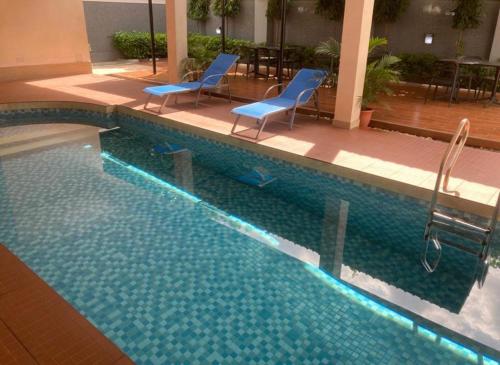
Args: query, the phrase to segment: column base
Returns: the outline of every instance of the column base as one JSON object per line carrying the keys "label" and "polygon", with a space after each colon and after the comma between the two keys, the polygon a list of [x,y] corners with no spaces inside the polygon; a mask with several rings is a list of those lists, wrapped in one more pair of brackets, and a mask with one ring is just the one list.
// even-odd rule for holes
{"label": "column base", "polygon": [[343,129],[353,129],[359,127],[359,119],[351,122],[349,122],[337,120],[334,119],[331,124],[335,127]]}

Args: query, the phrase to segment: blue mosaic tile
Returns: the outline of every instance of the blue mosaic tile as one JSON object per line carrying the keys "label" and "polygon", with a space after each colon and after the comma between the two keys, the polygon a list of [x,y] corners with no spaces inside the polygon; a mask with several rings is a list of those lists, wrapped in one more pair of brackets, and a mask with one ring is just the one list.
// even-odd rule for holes
{"label": "blue mosaic tile", "polygon": [[[20,124],[31,118],[41,121],[94,119],[94,123],[114,122],[123,129],[101,134],[101,150],[72,144],[0,161],[0,210],[7,218],[0,221],[1,240],[138,364],[400,364],[404,363],[443,364],[478,363],[478,354],[445,338],[441,333],[362,294],[328,272],[332,242],[325,242],[325,222],[330,223],[328,204],[336,206],[342,201],[350,202],[342,263],[454,312],[459,312],[476,278],[472,258],[455,251],[446,251],[436,275],[427,275],[418,263],[427,205],[420,201],[257,154],[131,117],[62,110],[28,111],[0,114],[1,119]],[[319,269],[272,248],[276,237],[298,244],[329,259]],[[178,166],[180,156],[159,156],[151,152],[153,146],[166,140],[189,149],[192,181]],[[257,166],[271,172],[278,180],[261,189],[241,184],[235,178]]]}

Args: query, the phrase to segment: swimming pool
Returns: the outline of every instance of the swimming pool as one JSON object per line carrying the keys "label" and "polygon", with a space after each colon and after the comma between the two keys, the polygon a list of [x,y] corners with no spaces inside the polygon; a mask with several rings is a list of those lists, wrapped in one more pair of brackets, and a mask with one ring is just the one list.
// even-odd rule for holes
{"label": "swimming pool", "polygon": [[[394,194],[187,133],[155,126],[131,117],[117,116],[115,120],[120,129],[102,133],[91,141],[66,144],[32,153],[0,159],[0,210],[5,213],[0,223],[1,241],[71,303],[137,363],[249,363],[410,363],[493,363],[494,352],[387,303],[392,302],[438,322],[428,312],[439,308],[438,318],[457,320],[463,328],[450,328],[473,338],[471,331],[490,333],[492,340],[485,343],[495,348],[495,331],[467,327],[468,321],[460,316],[472,300],[489,300],[497,316],[494,288],[487,287],[498,278],[498,268],[491,267],[483,289],[474,288],[476,277],[475,264],[470,257],[450,250],[445,253],[437,273],[428,276],[418,261],[427,203]],[[257,168],[277,178],[262,189],[241,183],[238,178]],[[151,152],[154,146],[165,141],[187,148],[185,152],[167,155]],[[8,120],[32,120],[33,114],[4,116]],[[404,301],[410,299],[426,308],[420,311]]]}

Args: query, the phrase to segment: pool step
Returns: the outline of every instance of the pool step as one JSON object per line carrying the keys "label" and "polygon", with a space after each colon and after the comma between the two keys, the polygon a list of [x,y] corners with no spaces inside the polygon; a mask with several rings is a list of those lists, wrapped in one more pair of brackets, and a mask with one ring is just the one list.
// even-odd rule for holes
{"label": "pool step", "polygon": [[40,128],[36,128],[34,132],[29,126],[15,127],[11,127],[11,134],[4,134],[0,133],[0,148],[10,147],[19,144],[23,144],[52,137],[83,130],[88,128],[88,126],[73,124],[60,124],[58,125],[48,125],[41,130]]}
{"label": "pool step", "polygon": [[56,145],[72,142],[82,139],[87,139],[92,136],[97,136],[97,128],[88,126],[78,125],[61,124],[56,128],[47,128],[47,130],[37,132],[33,132],[26,128],[26,132],[22,132],[9,135],[0,136],[0,157],[5,157],[38,150]]}

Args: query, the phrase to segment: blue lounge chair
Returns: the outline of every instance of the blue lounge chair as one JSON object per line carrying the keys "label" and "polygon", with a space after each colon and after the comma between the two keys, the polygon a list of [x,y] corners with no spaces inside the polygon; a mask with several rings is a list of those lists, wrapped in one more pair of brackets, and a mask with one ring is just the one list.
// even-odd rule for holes
{"label": "blue lounge chair", "polygon": [[259,127],[255,140],[257,139],[267,123],[269,116],[278,113],[292,111],[289,121],[289,128],[292,129],[297,107],[306,105],[313,96],[319,119],[319,107],[317,90],[324,80],[327,74],[325,71],[316,69],[301,69],[283,91],[279,96],[267,99],[266,98],[272,89],[280,86],[280,84],[274,85],[269,88],[264,95],[263,101],[253,103],[241,106],[233,109],[232,113],[236,114],[236,118],[231,133],[235,134],[236,127],[241,116],[244,116],[256,119]]}
{"label": "blue lounge chair", "polygon": [[[190,82],[183,82],[175,84],[164,85],[160,86],[148,87],[144,89],[145,93],[149,94],[148,98],[145,103],[144,109],[146,109],[153,95],[165,98],[159,109],[160,114],[167,103],[170,95],[176,95],[176,102],[177,100],[177,95],[183,93],[196,92],[197,94],[195,102],[197,108],[200,95],[203,90],[210,92],[219,87],[227,87],[229,95],[229,101],[231,101],[231,95],[229,87],[229,82],[226,76],[228,72],[238,59],[240,56],[229,54],[219,54],[217,57],[203,74],[198,81]],[[184,79],[193,72],[191,72],[183,76],[183,81]],[[225,80],[224,84],[221,82]]]}

